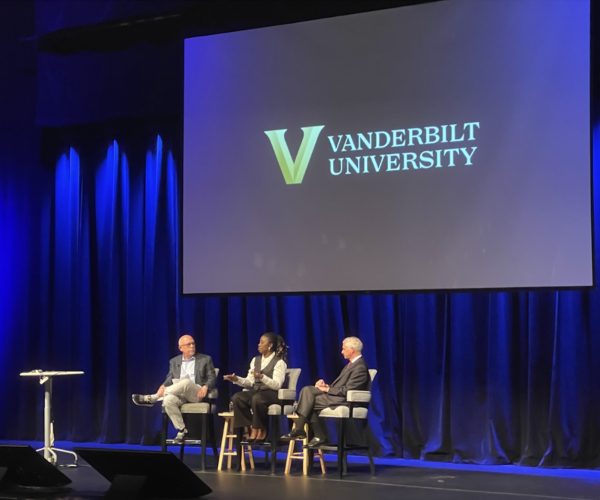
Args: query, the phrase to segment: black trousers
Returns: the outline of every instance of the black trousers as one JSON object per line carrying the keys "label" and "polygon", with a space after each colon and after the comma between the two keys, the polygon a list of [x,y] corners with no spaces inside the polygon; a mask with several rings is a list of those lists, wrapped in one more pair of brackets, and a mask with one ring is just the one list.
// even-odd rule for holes
{"label": "black trousers", "polygon": [[253,428],[266,430],[268,426],[268,406],[279,403],[278,392],[273,390],[264,390],[258,391],[252,389],[235,393],[232,398],[234,417],[234,428],[252,426]]}
{"label": "black trousers", "polygon": [[345,402],[345,398],[338,396],[332,396],[324,392],[313,386],[306,386],[301,390],[296,413],[301,417],[296,424],[298,426],[304,426],[304,421],[308,421],[311,425],[313,432],[316,437],[322,438],[326,437],[326,427],[322,419],[318,416],[320,411],[331,406],[338,406]]}

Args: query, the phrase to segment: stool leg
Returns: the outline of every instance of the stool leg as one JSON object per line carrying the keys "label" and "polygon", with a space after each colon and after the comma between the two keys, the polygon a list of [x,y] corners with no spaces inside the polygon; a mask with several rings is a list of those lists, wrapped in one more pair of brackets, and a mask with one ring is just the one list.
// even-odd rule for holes
{"label": "stool leg", "polygon": [[[229,437],[228,440],[228,451],[231,452],[233,451],[233,437]],[[228,433],[232,434],[234,430],[233,425],[233,420],[232,418],[229,426]],[[227,462],[227,468],[230,469],[232,460],[232,455],[228,455]]]}
{"label": "stool leg", "polygon": [[322,474],[325,474],[326,472],[326,468],[325,464],[323,451],[319,449],[318,452],[318,454],[320,461],[321,466]]}
{"label": "stool leg", "polygon": [[243,431],[243,428],[235,428],[236,438],[236,454],[238,459],[237,466],[237,472],[245,470],[244,456],[243,447],[241,444]]}
{"label": "stool leg", "polygon": [[221,443],[221,447],[218,464],[217,468],[218,470],[222,470],[223,461],[224,453],[226,450],[227,437],[229,424],[229,418],[225,418],[225,420],[222,439]]}
{"label": "stool leg", "polygon": [[253,451],[251,446],[247,446],[246,449],[248,453],[249,462],[250,464],[250,468],[253,469],[255,468],[254,463],[253,455]]}
{"label": "stool leg", "polygon": [[296,440],[290,440],[288,447],[288,452],[285,467],[284,473],[287,474],[291,473],[290,472],[292,459],[292,454],[294,453],[295,441]]}
{"label": "stool leg", "polygon": [[180,457],[179,455],[180,461],[183,461],[184,453],[185,440],[181,442],[180,449]]}
{"label": "stool leg", "polygon": [[[290,473],[291,467],[292,458],[292,454],[294,453],[295,444],[295,440],[290,440],[288,447],[288,451],[284,473],[286,474]],[[295,429],[295,421],[292,421],[292,426],[291,430]]]}
{"label": "stool leg", "polygon": [[303,466],[303,475],[308,475],[309,461],[311,458],[311,454],[306,447],[308,443],[308,439],[309,429],[308,424],[305,424],[304,429],[306,436],[306,438],[302,440],[303,452],[303,458],[302,462]]}

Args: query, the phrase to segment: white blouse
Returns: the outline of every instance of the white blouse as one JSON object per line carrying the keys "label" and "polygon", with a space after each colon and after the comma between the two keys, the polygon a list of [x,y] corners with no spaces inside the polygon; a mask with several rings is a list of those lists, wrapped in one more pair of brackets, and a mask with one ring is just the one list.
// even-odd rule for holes
{"label": "white blouse", "polygon": [[[263,375],[263,378],[259,381],[261,382],[270,389],[275,390],[279,390],[284,382],[286,373],[287,365],[283,360],[279,360],[274,367],[273,378]],[[271,361],[275,353],[273,353],[268,357],[261,356],[260,361],[260,368],[255,368],[255,357],[252,361],[246,378],[239,377],[235,384],[247,388],[254,387],[255,379],[253,371],[259,371],[268,365]]]}

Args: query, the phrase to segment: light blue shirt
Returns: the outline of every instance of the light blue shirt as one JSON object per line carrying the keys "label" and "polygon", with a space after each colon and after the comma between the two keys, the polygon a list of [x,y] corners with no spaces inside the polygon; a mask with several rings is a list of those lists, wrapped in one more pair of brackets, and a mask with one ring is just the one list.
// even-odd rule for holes
{"label": "light blue shirt", "polygon": [[187,374],[190,379],[193,383],[196,383],[195,378],[195,356],[192,356],[189,360],[185,360],[182,355],[182,360],[180,378],[183,379]]}

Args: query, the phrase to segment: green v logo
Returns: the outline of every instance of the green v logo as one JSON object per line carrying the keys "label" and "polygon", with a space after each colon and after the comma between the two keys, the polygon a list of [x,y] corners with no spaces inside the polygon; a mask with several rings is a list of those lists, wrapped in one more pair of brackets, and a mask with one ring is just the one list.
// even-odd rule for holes
{"label": "green v logo", "polygon": [[302,127],[303,137],[300,147],[295,159],[293,161],[284,137],[287,129],[264,131],[270,140],[285,180],[286,184],[300,184],[302,181],[319,135],[324,126],[313,126],[309,127]]}

